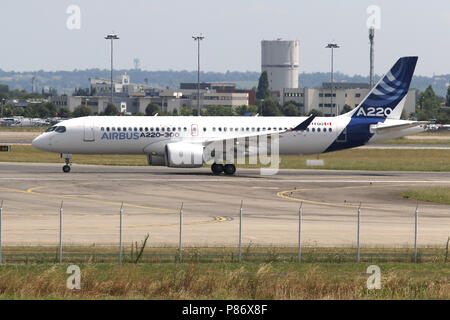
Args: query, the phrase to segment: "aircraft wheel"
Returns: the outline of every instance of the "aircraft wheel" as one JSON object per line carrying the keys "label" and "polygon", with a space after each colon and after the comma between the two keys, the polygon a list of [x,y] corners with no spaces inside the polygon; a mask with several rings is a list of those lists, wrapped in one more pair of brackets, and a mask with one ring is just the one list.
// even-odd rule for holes
{"label": "aircraft wheel", "polygon": [[213,165],[212,163],[211,169],[213,173],[217,175],[223,172],[224,170],[224,166],[222,164],[218,164],[214,163]]}
{"label": "aircraft wheel", "polygon": [[70,168],[71,169],[69,165],[64,165],[63,168],[63,172],[67,173],[70,172]]}
{"label": "aircraft wheel", "polygon": [[226,164],[224,167],[224,173],[227,175],[232,175],[236,172],[236,168],[235,165],[231,164]]}

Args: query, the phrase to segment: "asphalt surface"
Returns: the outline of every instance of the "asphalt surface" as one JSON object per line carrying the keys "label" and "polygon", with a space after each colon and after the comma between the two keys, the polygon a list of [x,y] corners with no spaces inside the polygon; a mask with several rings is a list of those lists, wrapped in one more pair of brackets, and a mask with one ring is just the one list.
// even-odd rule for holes
{"label": "asphalt surface", "polygon": [[[64,244],[117,244],[119,240],[119,211],[123,200],[123,237],[125,244],[144,239],[146,233],[150,233],[149,245],[177,245],[179,235],[179,208],[183,201],[183,241],[185,246],[204,245],[238,245],[239,206],[243,199],[243,245],[296,245],[298,237],[298,210],[301,203],[303,212],[302,239],[304,244],[322,246],[347,246],[356,244],[357,208],[361,201],[361,246],[412,247],[414,239],[414,214],[417,202],[402,198],[400,194],[403,190],[432,186],[450,186],[450,173],[408,172],[333,171],[325,170],[281,170],[274,176],[262,176],[259,169],[238,169],[235,176],[213,176],[208,169],[174,169],[162,167],[138,167],[73,165],[70,174],[62,173],[62,164],[0,163],[0,200],[3,200],[2,239],[4,245],[57,245],[59,237],[59,208],[63,200]],[[450,233],[450,206],[419,201],[419,246],[444,246]]]}

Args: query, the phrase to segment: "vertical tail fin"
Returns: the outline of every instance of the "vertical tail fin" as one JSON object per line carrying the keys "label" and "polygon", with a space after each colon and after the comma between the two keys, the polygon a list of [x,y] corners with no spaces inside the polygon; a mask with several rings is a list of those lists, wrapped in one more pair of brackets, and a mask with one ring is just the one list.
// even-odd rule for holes
{"label": "vertical tail fin", "polygon": [[385,76],[381,78],[364,99],[354,110],[350,111],[347,115],[353,117],[369,117],[392,118],[400,118],[401,110],[403,107],[404,101],[400,104],[408,92],[411,80],[414,72],[418,57],[413,56],[411,57],[403,57],[399,59]]}

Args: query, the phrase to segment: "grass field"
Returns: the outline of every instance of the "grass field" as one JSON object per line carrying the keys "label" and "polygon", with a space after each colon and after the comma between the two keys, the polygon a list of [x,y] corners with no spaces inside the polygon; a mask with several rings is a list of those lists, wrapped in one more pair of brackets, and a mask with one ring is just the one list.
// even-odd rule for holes
{"label": "grass field", "polygon": [[5,127],[0,127],[0,132],[43,132],[48,129],[48,126],[34,126],[36,127],[28,126],[22,126],[24,127],[18,126],[9,126]]}
{"label": "grass field", "polygon": [[369,276],[366,272],[369,264],[344,263],[340,264],[326,263],[320,264],[312,263],[197,263],[183,264],[168,263],[164,264],[127,264],[123,265],[99,264],[81,264],[81,290],[68,290],[65,285],[69,275],[65,272],[68,265],[8,265],[0,267],[0,299],[180,299],[358,299],[450,299],[450,269],[447,264],[440,263],[426,264],[396,263],[380,263],[381,277],[381,290],[368,290],[366,284]]}
{"label": "grass field", "polygon": [[[305,247],[302,251],[302,263],[297,263],[297,249],[292,247],[243,247],[242,263],[237,263],[237,249],[228,247],[187,248],[183,249],[183,263],[178,263],[177,247],[146,247],[141,259],[136,263],[135,249],[131,254],[131,246],[124,250],[124,264],[118,265],[118,247],[101,247],[93,245],[88,247],[64,247],[64,265],[57,265],[58,257],[56,247],[4,247],[4,265],[0,267],[0,299],[450,299],[450,269],[448,263],[448,253],[444,247],[419,248],[419,263],[411,263],[414,251],[409,248],[361,248],[361,263],[355,263],[355,248],[329,248]],[[67,267],[71,264],[77,264],[81,270],[81,291],[66,289]],[[367,290],[366,285],[369,276],[366,272],[368,266],[375,264],[381,268],[381,290]]]}
{"label": "grass field", "polygon": [[450,204],[450,187],[430,187],[428,188],[414,189],[408,190],[402,193],[402,197],[423,201],[435,202],[445,204]]}
{"label": "grass field", "polygon": [[[64,245],[63,250],[63,263],[89,264],[94,263],[99,264],[117,263],[119,254],[118,246],[101,246],[93,244],[89,246]],[[7,264],[50,264],[59,262],[58,248],[50,246],[8,246],[3,248],[3,262]],[[244,262],[259,263],[281,262],[286,263],[297,262],[299,250],[295,247],[288,247],[258,246],[250,244],[242,248],[242,258]],[[190,263],[233,263],[238,261],[238,250],[234,247],[188,247],[183,248],[183,262]],[[351,263],[356,261],[356,249],[344,247],[327,247],[303,246],[302,251],[302,261],[308,263]],[[413,249],[406,247],[393,248],[375,247],[361,247],[360,258],[362,262],[373,263],[405,263],[414,261],[414,254]],[[173,263],[179,261],[179,253],[177,247],[151,247],[147,246],[138,260],[141,263]],[[443,238],[442,247],[424,247],[419,249],[418,261],[425,263],[443,263],[449,259]],[[123,263],[135,263],[137,259],[137,250],[129,246],[124,247],[123,256]],[[139,250],[142,244],[138,244]]]}
{"label": "grass field", "polygon": [[[450,150],[433,150],[413,149],[409,150],[395,149],[376,150],[360,149],[351,149],[349,150],[339,151],[320,155],[320,159],[325,160],[325,165],[317,169],[358,170],[399,171],[450,171]],[[58,163],[63,164],[64,162],[57,154],[40,151],[31,146],[23,145],[13,145],[11,152],[4,152],[0,153],[0,162],[26,162],[49,163]],[[85,164],[124,165],[131,165],[142,166],[146,165],[146,159],[144,155],[73,155],[72,163]],[[306,160],[316,158],[316,156],[298,156],[290,155],[281,157],[280,169],[308,169],[316,167],[306,166]],[[253,167],[257,168],[260,166],[254,165],[238,165],[238,167]]]}

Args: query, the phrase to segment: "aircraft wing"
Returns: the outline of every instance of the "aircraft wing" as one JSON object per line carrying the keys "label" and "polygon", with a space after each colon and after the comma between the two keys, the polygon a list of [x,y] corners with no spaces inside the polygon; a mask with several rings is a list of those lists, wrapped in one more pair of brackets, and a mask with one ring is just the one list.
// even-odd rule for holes
{"label": "aircraft wing", "polygon": [[375,125],[371,126],[371,132],[380,134],[389,133],[405,129],[428,124],[428,122],[426,121],[412,121],[414,122],[400,124],[392,125],[382,125],[384,124],[379,125]]}
{"label": "aircraft wing", "polygon": [[267,136],[276,133],[280,134],[283,133],[295,131],[303,131],[307,129],[307,128],[314,119],[317,116],[313,115],[310,115],[309,117],[297,125],[296,127],[285,130],[263,131],[255,132],[241,133],[233,135],[228,135],[224,138],[220,137],[212,138],[207,138],[209,139],[203,141],[204,145],[212,142],[227,141],[225,140],[240,139],[250,137],[254,137]]}

